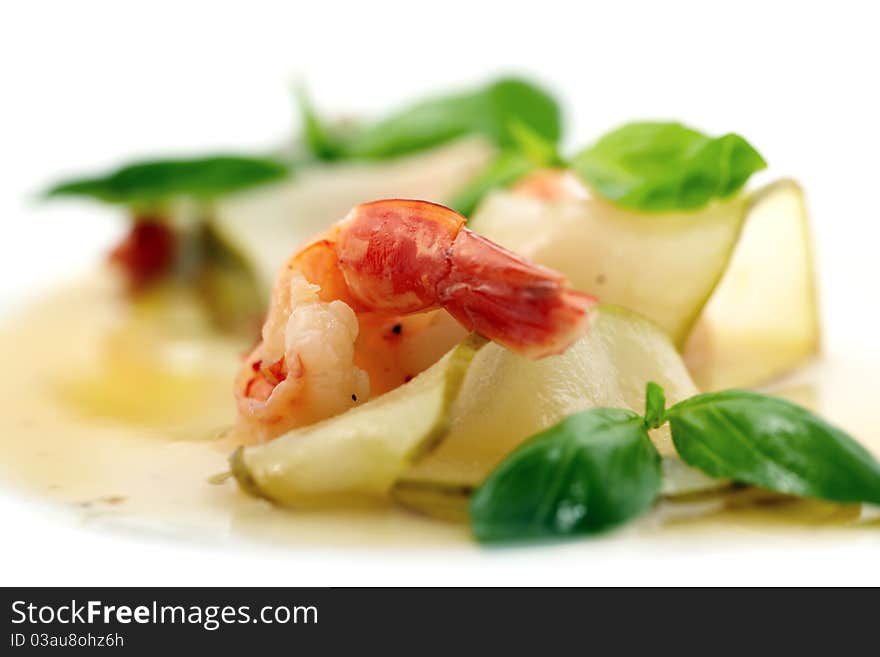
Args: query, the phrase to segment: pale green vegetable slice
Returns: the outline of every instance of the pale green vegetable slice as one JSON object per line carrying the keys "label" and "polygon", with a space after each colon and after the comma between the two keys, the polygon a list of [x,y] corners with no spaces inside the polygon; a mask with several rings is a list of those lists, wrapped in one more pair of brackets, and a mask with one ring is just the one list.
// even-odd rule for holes
{"label": "pale green vegetable slice", "polygon": [[747,212],[747,221],[728,267],[688,340],[684,353],[685,359],[697,384],[704,390],[711,390],[758,385],[784,373],[818,351],[820,343],[820,325],[814,277],[810,227],[802,190],[793,180],[781,180],[755,192]]}
{"label": "pale green vegetable slice", "polygon": [[535,261],[564,273],[575,288],[595,294],[604,302],[630,308],[651,319],[667,331],[677,345],[683,344],[693,324],[723,273],[739,236],[746,202],[744,195],[712,203],[697,212],[676,212],[648,215],[624,209],[598,197],[547,201],[509,192],[496,192],[489,196],[479,208],[469,225],[471,229]]}
{"label": "pale green vegetable slice", "polygon": [[321,232],[345,216],[354,205],[382,198],[411,198],[437,201],[451,197],[489,164],[495,150],[482,138],[467,138],[425,152],[381,162],[352,162],[318,165],[303,170],[288,180],[222,199],[215,208],[215,227],[254,267],[267,295],[279,268],[301,243]]}
{"label": "pale green vegetable slice", "polygon": [[[618,407],[643,412],[646,382],[655,381],[665,389],[669,405],[697,393],[682,360],[666,334],[653,323],[619,307],[601,306],[590,332],[564,354],[536,361],[523,358],[495,344],[486,345],[473,360],[457,400],[451,410],[450,431],[435,449],[400,476],[391,494],[405,505],[439,516],[456,517],[468,495],[510,451],[525,439],[577,411],[595,407]],[[667,428],[651,431],[651,436],[667,463],[664,490],[667,496],[688,493],[724,486],[677,461]]]}
{"label": "pale green vegetable slice", "polygon": [[448,425],[450,407],[459,393],[463,380],[475,354],[486,341],[478,336],[469,336],[436,363],[404,385],[342,414],[288,433],[266,444],[238,449],[230,459],[232,472],[246,491],[284,505],[301,505],[346,502],[356,498],[385,496],[396,478],[412,461],[442,438]]}

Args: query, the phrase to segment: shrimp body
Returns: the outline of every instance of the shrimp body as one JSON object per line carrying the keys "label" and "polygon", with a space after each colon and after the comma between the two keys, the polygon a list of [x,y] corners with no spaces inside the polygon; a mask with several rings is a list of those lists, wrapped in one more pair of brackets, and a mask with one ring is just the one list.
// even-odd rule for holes
{"label": "shrimp body", "polygon": [[587,330],[595,300],[589,295],[569,289],[562,274],[527,261],[466,229],[464,217],[447,208],[423,201],[385,200],[356,206],[347,217],[294,254],[278,275],[260,344],[249,354],[236,382],[240,434],[266,441],[288,430],[336,414],[405,382],[434,362],[468,331],[475,331],[526,357],[538,358],[562,352]]}

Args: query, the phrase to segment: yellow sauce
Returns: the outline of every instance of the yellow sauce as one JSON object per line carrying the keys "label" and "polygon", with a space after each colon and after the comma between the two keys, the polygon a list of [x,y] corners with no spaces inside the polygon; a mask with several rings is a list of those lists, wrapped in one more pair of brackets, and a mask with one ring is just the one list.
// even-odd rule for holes
{"label": "yellow sauce", "polygon": [[[168,536],[221,540],[237,537],[283,545],[471,545],[466,526],[425,518],[391,506],[343,511],[301,511],[280,509],[242,494],[230,478],[218,482],[214,476],[226,471],[231,445],[222,437],[235,415],[230,383],[246,344],[219,336],[207,326],[185,294],[167,291],[162,299],[145,299],[134,306],[121,300],[113,280],[103,275],[55,294],[13,317],[0,332],[0,400],[0,477],[4,486],[65,505],[85,522],[103,527],[145,529]],[[876,524],[876,517],[858,507],[771,498],[742,490],[736,494],[661,503],[657,511],[635,527],[638,532],[692,531],[696,528],[766,529],[768,522],[789,530],[818,525]],[[775,387],[776,391],[814,408],[880,454],[880,433],[872,406],[880,396],[880,383],[863,362],[825,361],[812,364]]]}

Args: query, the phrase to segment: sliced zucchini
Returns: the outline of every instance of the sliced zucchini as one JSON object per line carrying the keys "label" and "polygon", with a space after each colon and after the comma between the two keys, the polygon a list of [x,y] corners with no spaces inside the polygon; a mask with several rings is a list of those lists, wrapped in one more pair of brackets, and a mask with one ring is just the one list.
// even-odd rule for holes
{"label": "sliced zucchini", "polygon": [[404,385],[335,417],[290,432],[266,444],[239,448],[230,458],[232,472],[244,490],[283,505],[295,506],[351,502],[355,498],[384,497],[399,474],[422,453],[431,449],[447,430],[451,406],[458,394],[473,357],[486,341],[478,336],[468,336],[439,361]]}
{"label": "sliced zucchini", "polygon": [[[579,410],[601,406],[627,408],[643,412],[645,383],[655,381],[665,389],[669,405],[697,392],[681,359],[667,335],[653,323],[619,307],[601,306],[591,331],[564,354],[537,361],[525,359],[497,345],[489,344],[475,356],[456,402],[451,409],[450,430],[438,447],[398,477],[391,495],[404,505],[436,516],[448,518],[462,517],[467,496],[506,455],[525,439]],[[664,492],[669,495],[697,492],[726,485],[711,479],[677,461],[667,427],[652,432],[652,439],[666,460]]]}
{"label": "sliced zucchini", "polygon": [[684,351],[685,360],[697,384],[703,391],[763,384],[783,374],[818,352],[820,345],[820,330],[810,229],[802,188],[793,180],[780,180],[754,193],[747,212],[747,221],[728,268],[689,338]]}
{"label": "sliced zucchini", "polygon": [[738,238],[743,220],[746,197],[740,195],[723,202],[715,202],[696,212],[646,215],[626,210],[598,197],[552,201],[529,198],[519,194],[504,191],[491,194],[479,208],[469,225],[473,230],[535,261],[564,273],[575,288],[594,294],[602,301],[632,309],[657,323],[681,346],[726,268]]}

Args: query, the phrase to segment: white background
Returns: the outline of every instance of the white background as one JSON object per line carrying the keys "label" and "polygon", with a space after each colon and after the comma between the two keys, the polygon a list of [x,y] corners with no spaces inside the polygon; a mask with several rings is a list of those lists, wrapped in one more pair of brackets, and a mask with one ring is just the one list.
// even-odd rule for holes
{"label": "white background", "polygon": [[[57,175],[114,165],[131,155],[274,147],[289,135],[293,117],[288,83],[302,76],[322,109],[376,112],[427,91],[479,82],[497,72],[526,72],[538,77],[567,100],[570,147],[576,147],[615,124],[634,118],[677,118],[712,132],[737,131],[747,136],[769,160],[773,175],[794,175],[806,185],[817,232],[828,342],[877,351],[878,201],[880,23],[871,2],[550,2],[338,2],[284,3],[80,2],[4,3],[0,15],[0,306],[7,307],[96,261],[120,228],[111,211],[70,205],[40,206],[32,196]],[[614,552],[599,545],[586,557],[567,548],[483,554],[449,560],[441,554],[424,556],[306,552],[254,554],[195,545],[177,546],[83,532],[56,517],[0,495],[4,531],[0,549],[0,583],[191,584],[524,583],[878,583],[877,544],[799,546],[797,550],[723,549],[694,554]]]}

